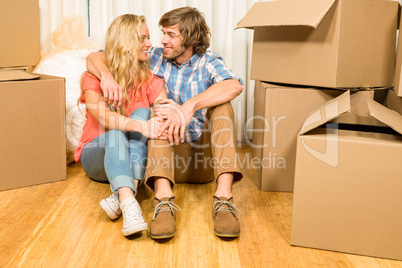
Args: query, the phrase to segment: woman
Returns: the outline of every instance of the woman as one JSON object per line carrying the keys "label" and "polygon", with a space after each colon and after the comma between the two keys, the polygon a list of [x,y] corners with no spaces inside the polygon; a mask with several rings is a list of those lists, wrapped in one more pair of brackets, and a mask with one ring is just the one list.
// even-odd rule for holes
{"label": "woman", "polygon": [[[142,215],[141,209],[135,198],[138,186],[144,177],[147,153],[147,138],[156,138],[156,134],[163,124],[162,119],[154,118],[150,120],[150,108],[155,101],[167,98],[163,80],[153,76],[148,68],[147,59],[147,54],[150,47],[149,33],[144,16],[126,14],[118,17],[112,22],[106,34],[105,47],[105,58],[107,66],[114,78],[121,87],[123,94],[121,109],[116,110],[115,104],[108,104],[108,98],[102,91],[99,79],[87,72],[82,76],[80,102],[85,103],[87,120],[84,126],[82,137],[75,153],[75,160],[82,163],[82,167],[88,176],[97,181],[109,182],[112,192],[111,196],[101,201],[100,205],[111,219],[116,219],[123,213],[123,234],[127,236],[147,229],[147,224]],[[166,135],[157,138],[166,139]]]}

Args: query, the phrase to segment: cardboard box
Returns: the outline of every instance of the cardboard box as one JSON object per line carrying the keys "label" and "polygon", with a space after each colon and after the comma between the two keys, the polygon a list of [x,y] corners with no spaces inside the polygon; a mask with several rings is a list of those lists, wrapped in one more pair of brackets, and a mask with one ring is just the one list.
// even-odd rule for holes
{"label": "cardboard box", "polygon": [[402,98],[398,97],[396,92],[391,90],[390,90],[385,99],[384,104],[387,107],[399,113],[400,114],[402,114]]}
{"label": "cardboard box", "polygon": [[[261,190],[292,192],[294,184],[294,173],[296,153],[296,145],[297,135],[305,119],[311,111],[317,108],[345,92],[344,90],[337,90],[333,89],[319,90],[315,88],[307,87],[298,87],[286,85],[272,84],[256,81],[255,88],[253,128],[253,140],[249,143],[252,149],[254,157],[256,157],[255,166],[259,178]],[[371,99],[382,100],[385,96],[386,90],[368,90],[366,91],[359,91],[351,93],[352,103],[352,114],[368,116],[369,114],[366,103],[368,98]]]}
{"label": "cardboard box", "polygon": [[394,88],[395,91],[398,96],[402,96],[402,80],[401,82],[402,76],[402,34],[400,34],[402,27],[402,18],[400,21],[399,28],[399,32],[397,48],[396,63],[395,69]]}
{"label": "cardboard box", "polygon": [[367,100],[371,117],[360,118],[364,121],[371,120],[369,124],[360,125],[359,121],[352,125],[348,124],[340,125],[334,129],[321,127],[324,123],[336,118],[341,122],[343,116],[350,108],[350,97],[348,91],[337,98],[329,102],[311,114],[305,121],[298,137],[297,148],[291,241],[292,245],[402,260],[402,196],[402,171],[400,162],[402,158],[402,119],[401,115],[372,100]]}
{"label": "cardboard box", "polygon": [[[32,185],[57,181],[66,179],[66,145],[64,128],[65,124],[65,78],[34,74],[29,74],[22,71],[0,71],[0,97],[3,101],[0,109],[0,190],[4,190]],[[24,80],[33,78],[35,80]]]}
{"label": "cardboard box", "polygon": [[21,66],[5,67],[0,67],[0,71],[7,70],[21,70],[26,72],[31,73],[34,71],[35,67],[36,66],[30,65],[28,66]]}
{"label": "cardboard box", "polygon": [[251,78],[256,80],[294,84],[336,88],[387,87],[393,86],[394,74],[396,39],[399,3],[395,1],[369,0],[280,0],[269,2],[258,2],[254,4],[245,16],[238,24],[236,28],[245,28],[254,29],[254,36],[251,69]]}
{"label": "cardboard box", "polygon": [[1,38],[0,45],[0,67],[13,66],[21,66],[38,65],[40,58],[40,33],[39,10],[39,0],[2,0],[0,4],[0,34]]}

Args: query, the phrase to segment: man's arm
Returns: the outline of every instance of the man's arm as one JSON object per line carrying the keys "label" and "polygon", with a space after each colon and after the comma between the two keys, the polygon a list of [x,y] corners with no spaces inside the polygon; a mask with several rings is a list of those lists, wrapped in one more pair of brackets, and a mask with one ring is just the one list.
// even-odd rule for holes
{"label": "man's arm", "polygon": [[[200,109],[212,107],[231,101],[243,91],[243,87],[237,79],[228,79],[212,85],[206,90],[190,99],[178,108],[177,112],[171,114],[160,131],[159,133],[162,134],[167,130],[169,143],[173,146],[173,142],[178,146],[179,141],[184,142],[185,135],[184,134],[187,126],[196,111]],[[167,101],[160,103],[169,103]]]}
{"label": "man's arm", "polygon": [[193,113],[197,110],[216,106],[228,102],[232,100],[236,97],[242,93],[243,87],[238,80],[234,79],[229,79],[217,83],[212,85],[205,91],[193,97],[183,104],[183,106],[189,106]]}
{"label": "man's arm", "polygon": [[101,81],[100,85],[102,90],[105,102],[110,105],[111,104],[119,110],[121,106],[123,101],[123,92],[121,87],[115,80],[113,76],[108,68],[105,63],[105,57],[104,52],[92,52],[87,56],[86,60],[86,64],[87,70],[95,76]]}

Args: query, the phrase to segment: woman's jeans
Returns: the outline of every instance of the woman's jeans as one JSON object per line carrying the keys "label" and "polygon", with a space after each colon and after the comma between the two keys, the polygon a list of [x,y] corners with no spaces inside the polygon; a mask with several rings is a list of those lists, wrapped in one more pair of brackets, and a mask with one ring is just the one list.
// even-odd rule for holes
{"label": "woman's jeans", "polygon": [[[117,130],[111,130],[94,139],[84,147],[81,156],[81,163],[84,170],[89,177],[96,181],[105,182],[109,181],[111,189],[116,194],[119,188],[124,187],[130,187],[136,196],[137,192],[133,179],[143,182],[145,173],[145,169],[147,161],[147,146],[148,138],[137,132],[124,132]],[[132,114],[130,118],[143,121],[147,121],[150,117],[150,110],[145,108],[138,108]]]}

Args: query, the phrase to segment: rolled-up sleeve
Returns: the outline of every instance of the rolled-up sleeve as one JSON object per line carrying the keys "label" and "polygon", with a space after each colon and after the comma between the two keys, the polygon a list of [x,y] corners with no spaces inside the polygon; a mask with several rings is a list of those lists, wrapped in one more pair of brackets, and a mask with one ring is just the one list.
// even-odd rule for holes
{"label": "rolled-up sleeve", "polygon": [[229,79],[234,79],[239,81],[241,85],[244,85],[243,80],[235,73],[229,68],[226,65],[224,61],[220,56],[215,53],[212,53],[209,60],[208,60],[206,64],[206,68],[210,74],[211,76],[212,82],[213,84]]}

